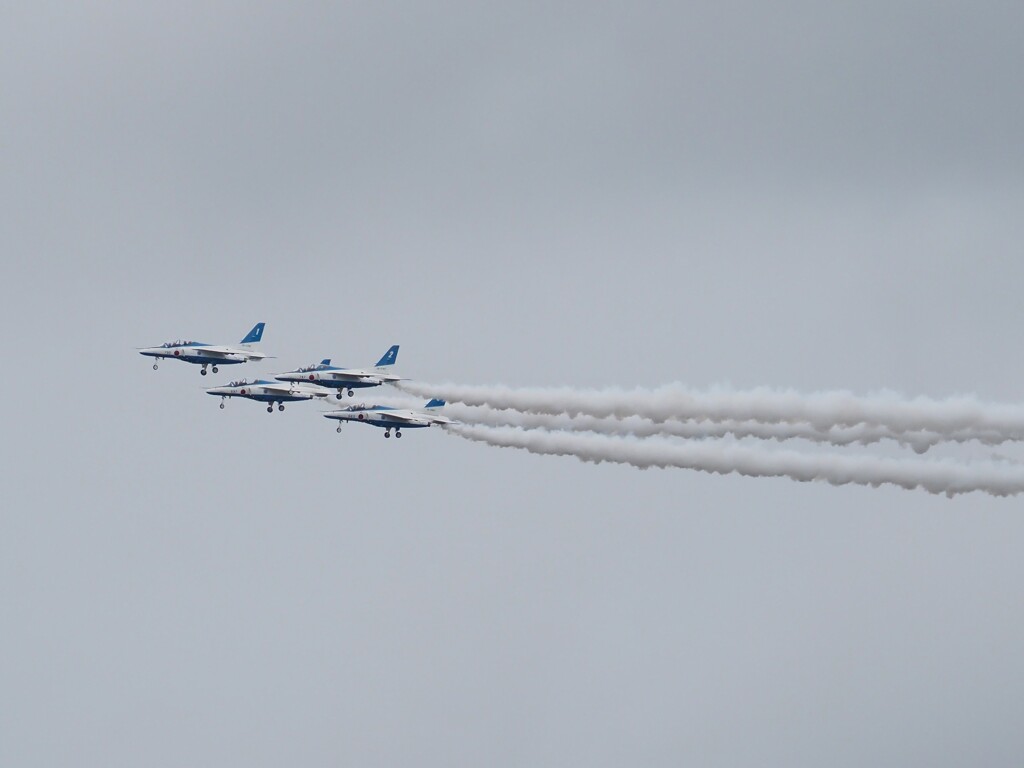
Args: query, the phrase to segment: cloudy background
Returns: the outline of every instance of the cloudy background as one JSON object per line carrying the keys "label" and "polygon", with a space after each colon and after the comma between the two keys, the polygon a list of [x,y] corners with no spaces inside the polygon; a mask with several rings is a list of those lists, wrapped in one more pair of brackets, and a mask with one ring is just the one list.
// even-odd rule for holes
{"label": "cloudy background", "polygon": [[[319,360],[365,366],[400,342],[399,372],[419,379],[531,385],[712,385],[874,389],[1019,401],[1024,380],[1020,288],[1024,274],[1024,7],[1014,2],[410,4],[10,4],[0,11],[0,224],[3,237],[3,500],[0,527],[0,764],[24,766],[649,765],[1019,765],[1024,751],[1022,502],[752,479],[591,465],[474,445],[437,431],[411,432],[399,443],[354,425],[341,436],[306,403],[272,416],[247,401],[219,410],[202,385]],[[263,346],[280,359],[202,379],[191,365],[151,366],[132,349],[179,337],[234,343],[259,319],[268,323]]]}

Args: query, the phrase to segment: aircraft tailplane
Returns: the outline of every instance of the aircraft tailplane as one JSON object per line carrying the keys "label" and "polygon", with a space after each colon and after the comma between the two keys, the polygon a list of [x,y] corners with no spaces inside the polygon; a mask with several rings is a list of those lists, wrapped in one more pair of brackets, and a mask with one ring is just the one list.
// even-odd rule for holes
{"label": "aircraft tailplane", "polygon": [[375,367],[378,370],[385,370],[390,366],[394,365],[397,359],[399,349],[399,345],[393,345],[388,350],[376,364]]}
{"label": "aircraft tailplane", "polygon": [[259,322],[252,328],[246,336],[239,342],[243,345],[252,344],[260,342],[261,340],[265,325],[265,322]]}

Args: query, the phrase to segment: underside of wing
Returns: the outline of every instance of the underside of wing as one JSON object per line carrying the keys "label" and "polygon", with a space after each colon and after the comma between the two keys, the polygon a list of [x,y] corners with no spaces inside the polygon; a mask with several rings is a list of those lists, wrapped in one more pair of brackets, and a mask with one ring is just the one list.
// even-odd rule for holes
{"label": "underside of wing", "polygon": [[406,424],[421,423],[423,422],[423,418],[416,414],[396,412],[381,412],[380,415],[387,420],[395,421]]}
{"label": "underside of wing", "polygon": [[368,372],[336,371],[331,371],[326,374],[332,381],[360,383],[380,380],[384,377],[378,374],[372,374]]}
{"label": "underside of wing", "polygon": [[227,358],[227,357],[236,356],[240,354],[239,350],[234,350],[230,348],[220,347],[200,347],[195,351],[204,356]]}
{"label": "underside of wing", "polygon": [[314,390],[310,387],[299,387],[286,383],[274,384],[269,383],[260,385],[266,391],[286,394],[290,393],[301,394],[313,394],[318,390]]}

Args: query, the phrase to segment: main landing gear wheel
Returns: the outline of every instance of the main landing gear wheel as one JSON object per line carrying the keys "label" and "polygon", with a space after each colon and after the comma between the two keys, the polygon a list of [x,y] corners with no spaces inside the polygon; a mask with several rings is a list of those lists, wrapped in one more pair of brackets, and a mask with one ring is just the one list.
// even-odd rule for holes
{"label": "main landing gear wheel", "polygon": [[336,428],[336,432],[340,433],[342,432],[342,428],[340,425]]}
{"label": "main landing gear wheel", "polygon": [[218,374],[218,367],[216,366],[212,366],[212,372],[216,374],[217,372]]}
{"label": "main landing gear wheel", "polygon": [[344,393],[339,391],[340,392],[336,393],[335,398],[339,400],[343,399]]}
{"label": "main landing gear wheel", "polygon": [[400,431],[396,430],[395,433],[395,437],[397,438],[401,438],[402,435]]}
{"label": "main landing gear wheel", "polygon": [[225,404],[222,402],[221,402],[219,407],[221,408],[219,409],[223,409],[225,408]]}
{"label": "main landing gear wheel", "polygon": [[158,370],[158,364],[154,363],[152,367],[153,367],[153,370]]}
{"label": "main landing gear wheel", "polygon": [[279,403],[278,408],[279,411],[283,411],[285,408],[284,404],[280,404]]}
{"label": "main landing gear wheel", "polygon": [[353,397],[354,395],[354,391],[353,389],[349,389],[347,393],[349,397]]}
{"label": "main landing gear wheel", "polygon": [[273,405],[268,405],[267,410],[268,413],[272,413],[273,411]]}
{"label": "main landing gear wheel", "polygon": [[384,437],[386,438],[390,438],[390,431],[385,430]]}
{"label": "main landing gear wheel", "polygon": [[204,366],[201,370],[201,375],[206,376],[207,374],[207,370]]}

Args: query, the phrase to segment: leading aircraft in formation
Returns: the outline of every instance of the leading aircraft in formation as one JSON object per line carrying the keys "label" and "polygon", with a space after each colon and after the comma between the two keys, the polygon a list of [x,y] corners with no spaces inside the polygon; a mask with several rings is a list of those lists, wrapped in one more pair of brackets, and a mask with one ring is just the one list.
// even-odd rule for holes
{"label": "leading aircraft in formation", "polygon": [[167,342],[159,346],[138,349],[141,355],[156,358],[152,369],[157,370],[159,359],[175,359],[194,364],[201,365],[201,375],[207,375],[207,367],[211,366],[213,374],[218,372],[218,365],[232,365],[267,358],[266,354],[255,350],[250,346],[261,341],[265,326],[265,322],[259,322],[250,330],[237,347],[212,345],[194,341],[181,341]]}
{"label": "leading aircraft in formation", "polygon": [[322,414],[326,418],[340,421],[336,431],[342,432],[342,422],[348,421],[364,423],[384,429],[384,437],[389,438],[394,428],[396,438],[401,438],[401,428],[423,428],[454,423],[451,419],[436,412],[445,405],[445,401],[438,399],[431,399],[422,410],[416,410],[377,405],[356,405]]}
{"label": "leading aircraft in formation", "polygon": [[389,372],[397,359],[399,345],[392,345],[371,370],[333,367],[330,359],[324,359],[318,364],[304,367],[275,376],[279,381],[298,382],[309,382],[339,390],[335,397],[341,400],[346,389],[350,397],[354,395],[354,390],[379,386],[385,383],[399,381],[401,378]]}

